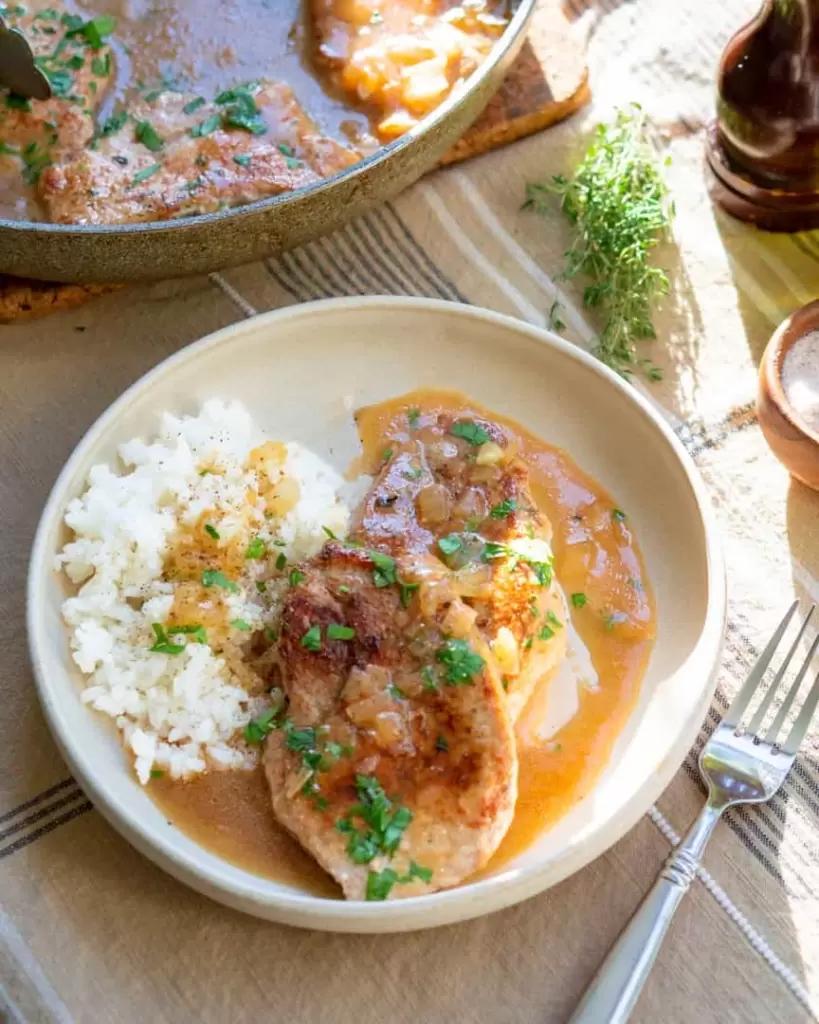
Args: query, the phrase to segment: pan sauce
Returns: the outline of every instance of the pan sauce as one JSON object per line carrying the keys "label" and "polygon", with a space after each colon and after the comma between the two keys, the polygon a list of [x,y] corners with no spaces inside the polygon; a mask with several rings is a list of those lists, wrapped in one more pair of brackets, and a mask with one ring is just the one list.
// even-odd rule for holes
{"label": "pan sauce", "polygon": [[[544,678],[517,723],[519,758],[519,793],[513,825],[484,873],[490,872],[522,851],[588,793],[608,761],[614,743],[634,707],[655,635],[655,610],[642,559],[627,518],[602,487],[581,471],[564,452],[543,442],[510,419],[493,414],[457,392],[425,390],[361,410],[357,419],[364,452],[354,472],[372,472],[380,465],[383,449],[407,443],[406,411],[409,406],[419,409],[418,433],[422,434],[425,420],[444,410],[469,418],[486,418],[502,426],[530,468],[533,495],[552,523],[556,575],[570,601],[573,627],[590,656],[598,680],[577,679],[577,709],[555,734],[545,738],[539,732],[550,701],[550,678]],[[324,896],[338,896],[337,887],[272,818],[262,769],[247,773],[212,773],[187,783],[153,780],[148,791],[169,821],[208,849],[250,872]]]}

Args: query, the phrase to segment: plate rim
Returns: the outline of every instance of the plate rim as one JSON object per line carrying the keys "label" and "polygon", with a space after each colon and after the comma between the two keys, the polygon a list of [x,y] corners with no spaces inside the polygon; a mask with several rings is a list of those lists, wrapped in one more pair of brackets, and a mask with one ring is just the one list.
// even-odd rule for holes
{"label": "plate rim", "polygon": [[[694,463],[674,432],[648,400],[592,355],[550,331],[497,311],[447,300],[412,296],[353,296],[297,303],[240,320],[186,345],[140,376],[101,413],[74,447],[51,488],[39,520],[29,560],[26,595],[26,619],[28,646],[38,697],[52,735],[77,782],[106,820],[137,850],[180,881],[219,902],[258,917],[316,929],[341,932],[399,932],[434,927],[474,918],[510,906],[553,886],[578,871],[619,841],[644,815],[674,777],[698,733],[715,689],[727,619],[727,593],[725,563],[710,497]],[[616,821],[583,840],[562,862],[553,859],[523,868],[501,870],[498,874],[440,892],[385,904],[360,901],[335,901],[305,893],[262,892],[264,886],[278,883],[244,872],[254,885],[218,875],[108,795],[103,784],[85,769],[84,758],[61,725],[56,694],[52,694],[38,648],[44,642],[39,577],[48,559],[47,540],[52,524],[64,514],[64,491],[90,449],[113,427],[117,419],[163,375],[217,347],[227,345],[247,333],[295,319],[309,318],[328,309],[395,310],[400,308],[467,317],[514,331],[557,351],[595,373],[637,407],[673,451],[691,489],[703,529],[707,595],[705,619],[690,658],[709,667],[697,707],[645,782],[625,802]]]}

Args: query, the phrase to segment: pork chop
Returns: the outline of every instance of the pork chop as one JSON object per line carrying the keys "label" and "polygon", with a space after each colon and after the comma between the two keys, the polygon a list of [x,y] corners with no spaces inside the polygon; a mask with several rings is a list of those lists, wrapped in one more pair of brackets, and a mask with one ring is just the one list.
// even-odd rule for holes
{"label": "pork chop", "polygon": [[74,153],[87,145],[94,133],[94,113],[104,96],[113,72],[113,58],[110,48],[100,34],[99,19],[85,20],[77,15],[61,14],[51,9],[19,16],[11,7],[6,15],[9,25],[25,33],[41,69],[50,81],[53,95],[45,101],[29,100],[11,95],[6,89],[0,89],[0,193],[18,191],[20,178],[32,192],[51,163],[62,161],[65,152]]}
{"label": "pork chop", "polygon": [[195,96],[168,91],[135,102],[127,112],[114,115],[101,127],[92,147],[71,152],[42,175],[40,194],[51,220],[59,223],[106,224],[160,220],[205,213],[294,190],[309,185],[359,160],[358,154],[322,134],[299,105],[290,87],[280,82],[267,82],[225,91],[210,104]]}
{"label": "pork chop", "polygon": [[264,760],[275,815],[340,884],[349,899],[395,899],[454,886],[484,865],[500,843],[512,819],[517,789],[517,758],[514,738],[499,678],[471,611],[453,592],[444,566],[424,557],[398,559],[331,541],[318,556],[301,567],[284,601],[278,659],[286,706],[277,717],[270,713],[258,723],[262,733],[269,733]]}
{"label": "pork chop", "polygon": [[398,436],[391,443],[389,455],[354,519],[351,536],[365,545],[398,556],[414,553],[434,554],[453,571],[452,584],[463,600],[477,612],[476,626],[486,638],[498,664],[513,720],[519,715],[538,681],[565,657],[567,612],[563,595],[554,576],[550,525],[531,495],[528,467],[509,447],[503,430],[491,422],[439,414]]}

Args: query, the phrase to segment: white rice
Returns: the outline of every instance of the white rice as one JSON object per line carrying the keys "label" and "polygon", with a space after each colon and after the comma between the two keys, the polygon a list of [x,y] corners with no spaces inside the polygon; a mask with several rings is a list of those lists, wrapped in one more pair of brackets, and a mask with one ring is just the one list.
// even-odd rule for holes
{"label": "white rice", "polygon": [[[114,719],[133,755],[138,778],[145,784],[154,769],[180,779],[213,768],[248,767],[258,754],[241,739],[244,727],[264,703],[263,683],[248,688],[247,671],[239,678],[226,659],[190,636],[173,635],[173,642],[186,645],[180,655],[150,652],[156,640],[152,624],[166,623],[174,601],[175,584],[163,576],[163,564],[178,530],[192,529],[205,518],[217,525],[219,550],[238,544],[243,552],[256,537],[266,542],[265,559],[245,559],[234,592],[220,591],[227,620],[242,620],[253,630],[272,624],[276,615],[276,586],[261,596],[255,581],[268,574],[281,552],[291,563],[313,555],[327,538],[323,527],[343,537],[350,513],[339,497],[344,481],[316,455],[296,443],[287,444],[284,465],[266,471],[298,482],[299,501],[282,517],[272,517],[256,487],[270,483],[247,463],[252,450],[267,441],[240,403],[206,402],[198,416],[178,418],[165,413],[157,440],[150,445],[137,438],[119,447],[122,474],[100,464],[90,470],[87,491],[69,504],[64,519],[75,535],[55,561],[80,590],[62,604],[74,660],[88,679],[81,700]],[[223,606],[203,590],[203,615]],[[237,656],[249,633],[234,630]]]}

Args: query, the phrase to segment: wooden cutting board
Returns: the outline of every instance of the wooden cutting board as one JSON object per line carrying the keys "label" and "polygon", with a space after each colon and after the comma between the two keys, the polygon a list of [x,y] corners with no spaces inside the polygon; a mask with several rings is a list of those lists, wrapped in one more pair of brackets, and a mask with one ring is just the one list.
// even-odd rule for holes
{"label": "wooden cutting board", "polygon": [[[544,129],[568,117],[586,103],[590,97],[586,64],[585,40],[569,20],[559,0],[541,0],[533,18],[528,37],[520,54],[501,87],[478,121],[440,162],[444,165],[468,159]],[[90,299],[120,286],[63,284],[16,278],[0,274],[0,324],[35,318],[82,304]]]}

